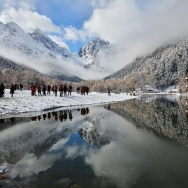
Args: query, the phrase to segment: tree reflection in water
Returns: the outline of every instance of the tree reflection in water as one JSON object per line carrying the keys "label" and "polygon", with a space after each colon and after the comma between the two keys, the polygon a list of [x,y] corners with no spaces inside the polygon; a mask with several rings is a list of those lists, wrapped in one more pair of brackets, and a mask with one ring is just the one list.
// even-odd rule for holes
{"label": "tree reflection in water", "polygon": [[136,127],[151,130],[159,136],[164,136],[170,139],[176,140],[184,145],[188,145],[188,138],[187,140],[188,132],[188,100],[182,96],[178,98],[177,97],[161,96],[149,95],[151,96],[142,96],[140,99],[127,101],[120,103],[111,104],[111,110],[126,119],[133,123]]}

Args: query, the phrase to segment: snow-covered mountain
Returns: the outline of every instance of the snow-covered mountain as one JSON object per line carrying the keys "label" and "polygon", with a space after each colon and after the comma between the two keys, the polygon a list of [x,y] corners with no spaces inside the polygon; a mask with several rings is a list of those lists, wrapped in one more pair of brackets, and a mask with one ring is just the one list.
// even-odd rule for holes
{"label": "snow-covered mountain", "polygon": [[149,85],[155,88],[160,88],[162,89],[166,87],[174,85],[178,85],[184,74],[188,75],[188,37],[180,40],[172,43],[165,46],[161,46],[152,53],[145,56],[139,57],[134,60],[120,70],[103,79],[111,79],[113,78],[122,79],[125,81],[124,85],[126,85],[127,90],[131,90],[131,88],[139,88],[145,85]]}
{"label": "snow-covered mountain", "polygon": [[34,40],[33,39],[31,36],[24,32],[24,30],[16,24],[17,23],[12,22],[5,24],[4,25],[1,21],[0,23],[0,37],[1,47],[3,47],[11,49],[16,50],[24,54],[29,55],[35,57],[41,56],[43,55],[47,55],[49,52]]}
{"label": "snow-covered mountain", "polygon": [[107,41],[102,40],[98,38],[95,40],[93,40],[81,48],[80,49],[78,53],[82,60],[85,65],[85,68],[90,69],[94,71],[103,72],[109,74],[113,72],[108,68],[107,69],[109,60],[115,57],[121,50],[121,49],[116,47],[112,45]]}
{"label": "snow-covered mountain", "polygon": [[[112,45],[108,42],[100,39],[93,40],[81,48],[77,54],[74,54],[64,47],[60,46],[50,39],[50,37],[37,27],[33,33],[27,33],[20,27],[16,23],[12,22],[6,24],[0,23],[0,56],[2,56],[13,61],[35,69],[43,74],[47,74],[52,76],[56,76],[64,78],[69,81],[81,81],[81,79],[73,75],[79,72],[81,76],[89,71],[95,75],[96,72],[99,76],[107,76],[115,71],[110,70],[108,64],[110,59],[114,58],[119,53],[120,49]],[[75,69],[80,69],[77,71],[73,71],[72,66]]]}
{"label": "snow-covered mountain", "polygon": [[50,39],[43,31],[38,28],[36,28],[36,29],[33,33],[29,33],[30,36],[37,42],[42,46],[43,46],[56,54],[60,55],[61,56],[66,58],[68,57],[70,58],[72,56],[70,51],[66,48],[61,47]]}
{"label": "snow-covered mountain", "polygon": [[[75,76],[66,70],[60,62],[64,62],[64,64],[69,63],[71,57],[71,53],[65,48],[61,47],[54,42],[38,28],[32,33],[29,34],[25,33],[23,29],[13,22],[8,23],[4,24],[0,21],[0,47],[2,51],[0,55],[9,59],[13,60],[17,63],[22,64],[31,68],[37,69],[39,71],[44,74],[47,74],[54,77],[54,76],[64,80],[80,82],[79,81],[83,80]],[[61,61],[57,62],[57,55],[61,57]],[[7,50],[6,57],[4,52]]]}
{"label": "snow-covered mountain", "polygon": [[90,41],[87,45],[83,46],[79,51],[79,53],[78,53],[80,57],[83,57],[88,59],[93,60],[94,57],[104,48],[108,47],[111,44],[108,42],[103,40],[97,39],[95,40]]}
{"label": "snow-covered mountain", "polygon": [[95,116],[87,116],[82,126],[79,130],[79,133],[82,138],[87,142],[98,147],[105,146],[103,145],[108,145],[111,141],[115,140],[118,136],[118,132],[116,131],[111,123],[107,124],[104,123],[104,121],[112,115],[111,112],[107,111],[108,112],[101,112],[99,108],[97,115],[96,113]]}

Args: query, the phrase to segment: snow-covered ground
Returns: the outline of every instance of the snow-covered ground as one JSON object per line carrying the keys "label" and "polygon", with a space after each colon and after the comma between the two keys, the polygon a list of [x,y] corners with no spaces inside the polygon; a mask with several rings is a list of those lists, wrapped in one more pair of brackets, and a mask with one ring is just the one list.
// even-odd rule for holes
{"label": "snow-covered ground", "polygon": [[145,85],[143,90],[140,89],[142,88],[137,89],[136,93],[139,94],[178,94],[179,96],[179,92],[178,87],[177,85],[170,86],[166,88],[162,89],[164,90],[160,89],[155,89],[148,85]]}
{"label": "snow-covered ground", "polygon": [[8,88],[6,91],[5,89],[5,94],[4,98],[0,98],[0,117],[6,117],[8,114],[12,116],[17,114],[29,112],[35,112],[40,111],[47,110],[60,107],[68,107],[75,106],[90,105],[107,103],[127,100],[135,98],[135,96],[132,96],[124,94],[113,94],[112,92],[111,97],[110,95],[109,97],[107,93],[100,94],[102,93],[92,92],[87,95],[81,95],[74,92],[73,92],[71,96],[61,97],[59,97],[59,91],[57,98],[51,91],[51,95],[47,96],[31,96],[31,92],[29,90],[19,91],[15,91],[15,93],[12,98],[10,94]]}

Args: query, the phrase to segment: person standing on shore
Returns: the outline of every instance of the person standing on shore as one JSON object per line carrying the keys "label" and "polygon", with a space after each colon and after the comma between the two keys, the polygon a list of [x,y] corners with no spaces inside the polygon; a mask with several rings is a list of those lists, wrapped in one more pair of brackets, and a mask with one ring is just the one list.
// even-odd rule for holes
{"label": "person standing on shore", "polygon": [[67,87],[65,83],[64,88],[64,96],[67,96]]}
{"label": "person standing on shore", "polygon": [[10,88],[10,93],[12,98],[14,93],[15,87],[14,89],[13,83]]}
{"label": "person standing on shore", "polygon": [[4,88],[2,84],[0,86],[0,98],[4,96]]}
{"label": "person standing on shore", "polygon": [[110,87],[108,87],[108,95],[111,96],[110,91]]}
{"label": "person standing on shore", "polygon": [[70,83],[68,94],[69,95],[71,96],[72,89],[72,85]]}
{"label": "person standing on shore", "polygon": [[32,83],[31,90],[31,94],[32,96],[36,96],[36,86],[33,84]]}
{"label": "person standing on shore", "polygon": [[49,84],[47,87],[47,95],[50,95],[51,86]]}
{"label": "person standing on shore", "polygon": [[77,92],[79,95],[80,91],[80,87],[77,88]]}
{"label": "person standing on shore", "polygon": [[55,85],[54,88],[55,96],[57,96],[57,85]]}
{"label": "person standing on shore", "polygon": [[41,91],[41,87],[39,85],[38,87],[38,96],[42,96]]}
{"label": "person standing on shore", "polygon": [[22,91],[23,90],[23,86],[20,82],[20,91]]}
{"label": "person standing on shore", "polygon": [[63,97],[63,87],[61,83],[59,87],[60,97]]}
{"label": "person standing on shore", "polygon": [[46,96],[46,87],[47,86],[43,85],[42,92],[43,92],[43,96]]}

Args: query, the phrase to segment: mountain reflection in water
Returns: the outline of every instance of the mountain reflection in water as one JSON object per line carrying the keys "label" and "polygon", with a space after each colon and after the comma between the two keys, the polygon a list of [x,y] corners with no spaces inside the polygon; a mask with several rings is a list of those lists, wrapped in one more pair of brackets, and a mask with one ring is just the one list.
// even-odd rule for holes
{"label": "mountain reflection in water", "polygon": [[0,182],[5,187],[15,187],[14,181],[22,187],[33,188],[59,187],[106,188],[140,188],[144,187],[155,188],[187,188],[188,161],[187,140],[187,135],[188,120],[186,112],[186,101],[184,97],[179,98],[167,97],[158,97],[149,95],[134,100],[94,107],[78,109],[72,109],[49,112],[30,117],[9,119],[0,120],[0,165],[6,164],[9,178]]}

